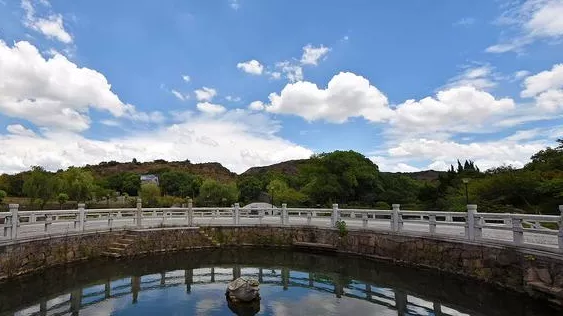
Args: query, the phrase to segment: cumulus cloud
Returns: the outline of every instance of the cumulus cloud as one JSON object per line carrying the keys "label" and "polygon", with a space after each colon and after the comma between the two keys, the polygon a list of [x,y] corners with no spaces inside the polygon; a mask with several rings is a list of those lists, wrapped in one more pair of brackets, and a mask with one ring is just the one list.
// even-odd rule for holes
{"label": "cumulus cloud", "polygon": [[40,136],[31,138],[16,134],[0,134],[0,173],[6,172],[11,173],[29,169],[32,165],[41,165],[52,171],[74,165],[94,164],[108,160],[128,161],[135,157],[140,161],[149,161],[165,157],[168,160],[184,160],[188,158],[193,162],[204,162],[217,161],[236,172],[242,172],[253,166],[271,164],[287,160],[306,158],[313,154],[310,150],[274,135],[280,127],[263,114],[238,110],[224,113],[218,116],[195,115],[185,122],[162,127],[154,130],[103,140],[90,139],[75,133],[56,131],[46,131]]}
{"label": "cumulus cloud", "polygon": [[426,138],[404,140],[388,149],[388,155],[397,161],[406,160],[404,161],[426,159],[433,162],[424,169],[446,170],[449,165],[455,163],[457,159],[472,159],[482,170],[503,165],[512,165],[516,167],[523,167],[532,155],[548,145],[544,142],[534,141],[526,143],[517,142],[523,138],[514,137],[513,139],[508,138],[497,141],[477,142],[464,144],[449,140],[434,140]]}
{"label": "cumulus cloud", "polygon": [[202,103],[197,103],[196,107],[197,105],[198,110],[204,113],[213,115],[222,113],[226,111],[226,108],[223,106],[218,104],[214,104],[207,102],[200,102]]}
{"label": "cumulus cloud", "polygon": [[344,123],[351,117],[362,117],[369,121],[375,122],[384,121],[392,115],[392,111],[388,107],[387,97],[382,93],[365,78],[348,72],[341,72],[333,77],[329,82],[326,89],[318,88],[316,84],[303,81],[287,84],[279,94],[273,92],[269,96],[269,104],[265,105],[265,110],[272,113],[294,114],[300,116],[309,121],[322,120],[337,123]]}
{"label": "cumulus cloud", "polygon": [[242,62],[237,64],[237,68],[247,73],[255,75],[260,75],[263,73],[264,67],[259,61],[253,59],[253,60],[248,61],[246,62]]}
{"label": "cumulus cloud", "polygon": [[466,67],[464,71],[460,74],[450,79],[448,83],[445,87],[448,88],[465,86],[469,86],[474,87],[481,90],[487,90],[491,89],[495,87],[500,76],[496,73],[495,73],[493,68],[489,65],[481,65],[473,67]]}
{"label": "cumulus cloud", "polygon": [[[23,22],[25,26],[36,31],[41,33],[48,38],[52,38],[67,44],[71,43],[73,40],[71,35],[65,30],[62,16],[59,14],[52,14],[44,18],[36,16],[36,11],[30,0],[21,0],[21,6],[25,12],[25,16]],[[45,0],[39,2],[47,6],[50,4]]]}
{"label": "cumulus cloud", "polygon": [[276,68],[280,70],[281,72],[272,72],[270,76],[274,79],[280,78],[282,72],[287,79],[291,82],[295,82],[303,80],[303,71],[301,66],[293,63],[289,61],[285,61],[276,63]]}
{"label": "cumulus cloud", "polygon": [[32,137],[36,136],[35,132],[31,131],[33,130],[28,129],[23,126],[19,124],[15,124],[11,125],[8,125],[6,129],[9,133],[16,135],[23,136]]}
{"label": "cumulus cloud", "polygon": [[301,63],[304,65],[318,65],[318,61],[322,58],[326,56],[330,50],[331,49],[322,45],[318,47],[314,47],[310,44],[309,44],[303,47],[303,53],[301,59]]}
{"label": "cumulus cloud", "polygon": [[499,24],[515,26],[518,30],[516,35],[498,44],[492,45],[485,50],[491,53],[502,53],[512,51],[517,51],[539,39],[560,39],[563,35],[563,19],[560,18],[563,16],[563,1],[559,0],[529,0],[522,2],[516,2],[504,12],[498,20]]}
{"label": "cumulus cloud", "polygon": [[172,89],[171,92],[175,97],[181,101],[185,101],[185,100],[189,99],[189,95],[185,95],[178,91],[174,89]]}
{"label": "cumulus cloud", "polygon": [[250,103],[248,107],[250,110],[259,111],[263,110],[265,107],[264,103],[261,101],[254,101]]}
{"label": "cumulus cloud", "polygon": [[554,112],[560,109],[563,109],[563,64],[556,64],[549,70],[543,71],[537,74],[528,77],[523,81],[524,89],[521,93],[521,96],[525,98],[535,98],[537,107],[538,107],[549,112]]}
{"label": "cumulus cloud", "polygon": [[421,132],[438,131],[454,132],[476,131],[474,130],[492,116],[503,114],[511,110],[515,107],[514,101],[509,98],[496,99],[493,95],[475,88],[466,86],[454,88],[438,92],[436,97],[427,97],[418,101],[414,100],[409,100],[397,106],[394,115],[391,120],[391,124],[404,131],[416,131]]}
{"label": "cumulus cloud", "polygon": [[106,111],[116,117],[137,118],[145,118],[145,114],[137,112],[132,105],[123,103],[116,94],[111,91],[111,87],[104,75],[94,70],[78,66],[70,61],[64,55],[56,54],[48,59],[44,59],[35,46],[25,41],[17,42],[11,47],[4,42],[0,40],[0,96],[0,113],[9,116],[27,120],[39,126],[58,128],[80,131],[88,128],[91,120],[87,114],[90,108],[102,111]]}
{"label": "cumulus cloud", "polygon": [[217,95],[217,91],[215,89],[206,87],[202,87],[201,89],[197,89],[194,91],[196,95],[196,99],[199,101],[210,101]]}

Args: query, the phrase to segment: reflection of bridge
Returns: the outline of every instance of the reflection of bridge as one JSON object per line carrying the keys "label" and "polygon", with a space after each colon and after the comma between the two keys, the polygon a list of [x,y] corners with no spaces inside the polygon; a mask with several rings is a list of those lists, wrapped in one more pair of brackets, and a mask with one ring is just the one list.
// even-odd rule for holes
{"label": "reflection of bridge", "polygon": [[69,313],[79,316],[80,310],[113,298],[118,298],[131,295],[131,304],[138,303],[140,292],[173,287],[186,286],[186,293],[190,294],[193,286],[216,283],[224,283],[241,276],[255,278],[263,285],[281,286],[285,291],[291,287],[299,287],[313,289],[317,291],[334,294],[336,298],[347,297],[371,302],[397,311],[398,315],[422,314],[441,315],[456,315],[460,313],[437,302],[432,303],[402,291],[383,287],[354,280],[345,279],[336,274],[319,274],[296,271],[292,271],[287,268],[275,269],[253,268],[236,266],[232,268],[214,267],[171,271],[113,280],[73,290],[69,293],[48,299],[44,299],[36,304],[15,312],[14,315],[65,315]]}

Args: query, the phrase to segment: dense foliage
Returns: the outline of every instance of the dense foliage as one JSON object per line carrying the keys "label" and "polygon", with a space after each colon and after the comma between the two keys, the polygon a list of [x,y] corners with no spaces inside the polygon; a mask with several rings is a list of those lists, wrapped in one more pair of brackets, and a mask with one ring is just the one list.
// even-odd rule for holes
{"label": "dense foliage", "polygon": [[[361,154],[351,151],[338,151],[316,155],[307,160],[302,160],[288,168],[261,168],[257,171],[237,176],[235,181],[219,181],[182,169],[165,168],[166,161],[159,159],[159,169],[150,170],[159,177],[159,184],[141,184],[140,174],[132,171],[122,171],[95,173],[95,166],[80,168],[73,167],[53,173],[37,166],[28,171],[13,175],[0,175],[0,204],[11,198],[26,197],[30,207],[43,208],[49,201],[60,204],[61,208],[67,203],[106,201],[108,205],[119,197],[133,205],[135,196],[141,196],[145,206],[172,206],[186,203],[188,198],[193,198],[196,205],[215,206],[228,206],[238,201],[242,204],[258,201],[268,202],[278,205],[286,203],[290,206],[329,207],[332,203],[338,203],[343,207],[372,207],[380,209],[389,209],[391,204],[398,203],[404,208],[411,209],[464,211],[467,203],[477,203],[480,211],[499,212],[503,211],[554,214],[558,205],[563,205],[563,140],[559,139],[557,147],[544,149],[533,155],[530,162],[520,170],[507,165],[482,172],[471,160],[459,161],[446,172],[435,173],[436,177],[419,177],[415,174],[379,172],[377,165]],[[115,162],[110,167],[119,167],[119,163]],[[186,163],[176,165],[184,167]],[[142,165],[135,161],[136,166]]]}

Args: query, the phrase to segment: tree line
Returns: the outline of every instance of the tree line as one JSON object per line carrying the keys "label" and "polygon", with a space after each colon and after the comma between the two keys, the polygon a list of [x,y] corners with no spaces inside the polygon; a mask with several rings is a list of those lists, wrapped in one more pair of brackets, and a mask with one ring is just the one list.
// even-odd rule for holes
{"label": "tree line", "polygon": [[181,170],[162,169],[155,172],[159,178],[159,184],[141,184],[140,175],[133,172],[118,172],[105,176],[95,175],[86,168],[73,167],[55,172],[49,172],[40,167],[34,167],[29,171],[13,175],[0,175],[0,203],[8,197],[27,197],[31,205],[41,209],[51,200],[63,205],[69,201],[109,201],[120,196],[134,205],[134,196],[140,196],[146,206],[169,206],[182,204],[191,198],[197,206],[229,206],[236,202],[244,204],[257,201],[270,202],[278,206],[286,202],[289,206],[324,207],[337,203],[344,207],[389,209],[391,203],[401,203],[403,209],[463,211],[467,202],[479,205],[479,210],[489,212],[519,212],[553,214],[557,212],[557,206],[563,203],[563,139],[558,139],[556,148],[549,147],[533,155],[530,162],[521,169],[503,166],[483,171],[471,160],[459,161],[433,180],[414,179],[410,174],[380,172],[377,165],[361,154],[353,151],[337,151],[315,155],[299,164],[293,173],[266,169],[262,172],[239,175],[235,181],[220,182]]}

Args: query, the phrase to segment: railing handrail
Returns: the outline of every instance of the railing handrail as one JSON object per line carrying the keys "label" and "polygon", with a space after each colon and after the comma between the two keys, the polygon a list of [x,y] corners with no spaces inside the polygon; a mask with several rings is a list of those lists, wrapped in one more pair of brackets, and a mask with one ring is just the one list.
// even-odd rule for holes
{"label": "railing handrail", "polygon": [[[142,201],[137,199],[137,208],[86,209],[84,204],[78,204],[78,209],[62,210],[49,210],[19,211],[19,204],[9,204],[9,212],[0,212],[0,240],[16,240],[22,237],[30,238],[30,228],[39,237],[53,234],[54,227],[62,228],[66,232],[79,232],[103,229],[137,228],[172,225],[188,226],[209,225],[217,221],[222,221],[217,225],[278,224],[282,226],[297,225],[336,227],[339,220],[349,221],[350,227],[375,230],[384,229],[399,234],[406,232],[434,235],[459,237],[459,228],[464,226],[463,237],[470,241],[480,240],[507,241],[519,247],[543,247],[551,251],[563,252],[563,205],[559,207],[560,216],[552,215],[502,213],[487,213],[477,212],[477,205],[467,205],[467,212],[427,211],[401,210],[399,204],[392,204],[392,210],[347,208],[340,208],[334,203],[331,208],[306,208],[298,207],[288,208],[286,204],[279,208],[254,208],[244,209],[237,203],[230,207],[194,207],[191,201],[181,207],[142,207]],[[532,244],[525,238],[525,234],[535,234],[534,241],[542,238],[541,245],[536,241]],[[32,227],[44,226],[41,232]],[[487,232],[483,235],[483,230],[499,232],[494,234]],[[545,223],[557,223],[556,228]],[[505,234],[512,230],[512,236]],[[426,231],[419,228],[426,226]],[[457,231],[451,235],[452,229]]]}

